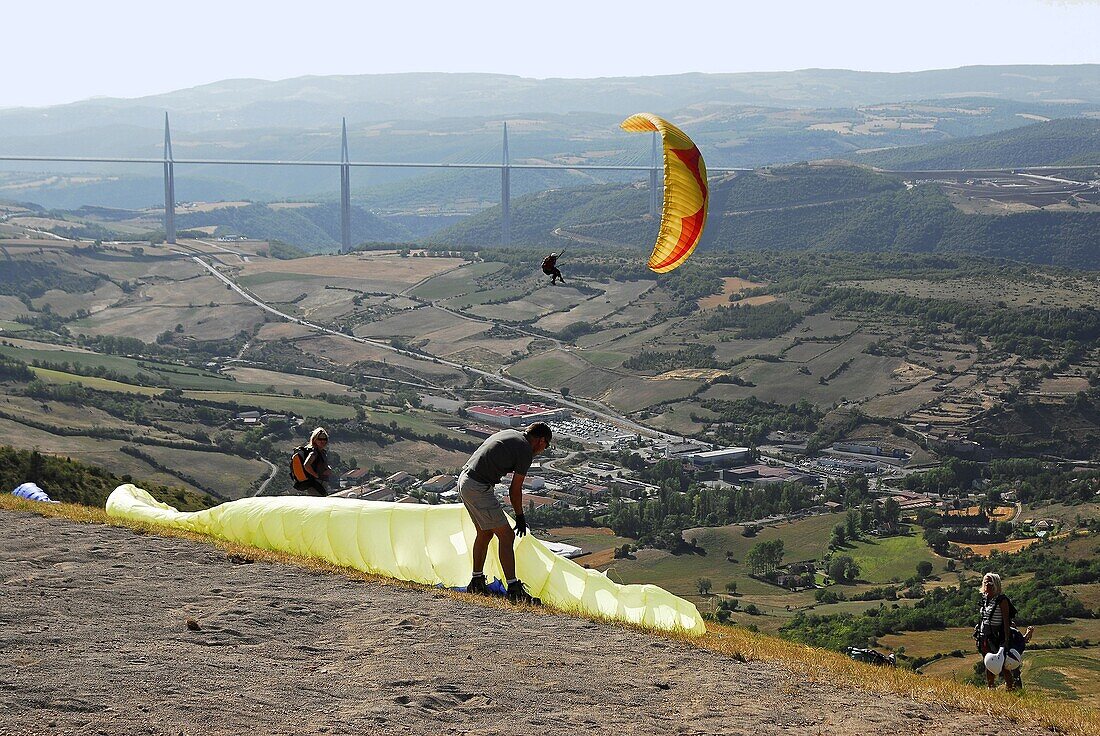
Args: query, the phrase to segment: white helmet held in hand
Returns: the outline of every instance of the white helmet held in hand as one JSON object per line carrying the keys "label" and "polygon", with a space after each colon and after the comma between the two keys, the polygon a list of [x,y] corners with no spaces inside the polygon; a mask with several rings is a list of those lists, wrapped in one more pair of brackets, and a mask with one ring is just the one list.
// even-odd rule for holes
{"label": "white helmet held in hand", "polygon": [[1020,668],[1022,663],[1022,657],[1021,653],[1014,649],[1008,649],[1005,653],[1003,667],[1011,671],[1014,671]]}
{"label": "white helmet held in hand", "polygon": [[1003,647],[995,653],[991,652],[984,655],[984,664],[986,669],[994,675],[1000,674],[1005,664],[1005,649]]}

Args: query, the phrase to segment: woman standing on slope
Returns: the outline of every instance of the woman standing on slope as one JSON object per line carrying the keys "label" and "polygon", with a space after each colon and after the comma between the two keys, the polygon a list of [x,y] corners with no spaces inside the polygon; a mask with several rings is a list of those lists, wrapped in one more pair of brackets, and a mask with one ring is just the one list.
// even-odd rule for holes
{"label": "woman standing on slope", "polygon": [[[975,630],[979,652],[984,655],[986,683],[989,688],[995,688],[997,674],[1003,674],[1007,690],[1015,690],[1018,685],[1015,669],[1019,667],[1023,645],[1030,639],[1031,627],[1024,636],[1012,627],[1017,610],[1003,593],[1000,574],[988,573],[982,579],[980,617]],[[1010,659],[1007,654],[1011,646],[1015,657]]]}

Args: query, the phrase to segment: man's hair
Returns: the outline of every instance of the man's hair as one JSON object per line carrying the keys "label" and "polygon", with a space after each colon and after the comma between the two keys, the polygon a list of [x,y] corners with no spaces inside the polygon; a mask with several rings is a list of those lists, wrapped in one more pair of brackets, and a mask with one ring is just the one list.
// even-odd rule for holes
{"label": "man's hair", "polygon": [[526,428],[524,434],[529,439],[539,438],[544,440],[549,444],[552,439],[552,431],[549,425],[543,422],[535,422]]}

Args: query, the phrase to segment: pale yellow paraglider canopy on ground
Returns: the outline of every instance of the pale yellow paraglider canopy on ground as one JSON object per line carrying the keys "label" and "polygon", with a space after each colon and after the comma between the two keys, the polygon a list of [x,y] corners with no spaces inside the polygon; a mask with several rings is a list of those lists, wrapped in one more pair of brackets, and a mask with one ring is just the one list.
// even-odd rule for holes
{"label": "pale yellow paraglider canopy on ground", "polygon": [[[275,497],[241,499],[198,512],[181,512],[152,498],[147,492],[129,484],[116,487],[106,502],[107,515],[183,529],[255,547],[322,559],[342,566],[414,582],[451,587],[465,586],[470,577],[475,529],[463,505],[426,505],[370,502],[341,498]],[[630,623],[698,635],[705,633],[705,626],[695,605],[653,585],[618,585],[600,573],[553,554],[530,534],[516,542],[517,573],[533,595],[554,607]],[[495,550],[490,549],[485,574],[502,578]]]}
{"label": "pale yellow paraglider canopy on ground", "polygon": [[709,195],[705,164],[698,149],[691,139],[675,125],[651,113],[640,113],[627,118],[621,125],[622,129],[631,132],[659,132],[662,138],[664,163],[664,200],[659,233],[647,266],[655,272],[666,273],[680,266],[692,253],[700,241],[707,219]]}

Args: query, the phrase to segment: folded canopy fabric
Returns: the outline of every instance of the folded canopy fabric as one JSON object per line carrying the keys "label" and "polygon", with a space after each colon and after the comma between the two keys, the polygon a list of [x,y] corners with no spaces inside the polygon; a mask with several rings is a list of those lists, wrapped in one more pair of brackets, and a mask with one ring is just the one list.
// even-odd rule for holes
{"label": "folded canopy fabric", "polygon": [[[157,501],[143,490],[128,483],[115,489],[106,502],[107,515],[174,527],[264,549],[323,559],[338,565],[418,583],[459,587],[469,582],[475,529],[462,505],[422,505],[363,501],[343,498],[271,497],[242,499],[197,512],[182,512]],[[618,585],[598,571],[585,569],[576,563],[553,554],[530,534],[516,542],[517,573],[534,596],[557,608],[660,629],[702,635],[706,628],[695,605],[654,585]],[[494,540],[491,544],[486,567],[487,577],[501,577]]]}
{"label": "folded canopy fabric", "polygon": [[33,482],[28,482],[20,485],[13,490],[12,494],[16,496],[35,501],[54,503],[59,503],[50,498],[47,493]]}

